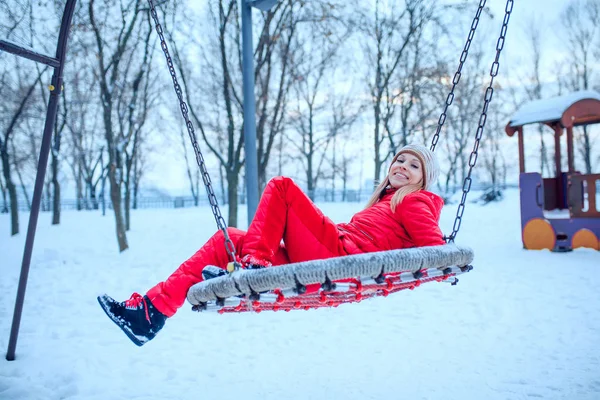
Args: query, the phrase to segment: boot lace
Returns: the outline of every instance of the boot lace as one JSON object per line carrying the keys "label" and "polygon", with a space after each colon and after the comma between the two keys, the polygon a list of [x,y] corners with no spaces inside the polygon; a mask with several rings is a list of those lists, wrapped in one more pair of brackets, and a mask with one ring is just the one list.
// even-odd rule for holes
{"label": "boot lace", "polygon": [[134,309],[138,309],[142,303],[145,313],[146,319],[149,323],[151,322],[150,318],[146,301],[144,297],[138,293],[133,293],[130,298],[124,302],[125,307],[127,308]]}

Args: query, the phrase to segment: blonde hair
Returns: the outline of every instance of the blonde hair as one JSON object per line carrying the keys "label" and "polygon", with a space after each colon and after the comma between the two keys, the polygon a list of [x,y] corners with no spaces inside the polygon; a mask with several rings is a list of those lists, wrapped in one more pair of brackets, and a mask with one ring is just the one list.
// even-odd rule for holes
{"label": "blonde hair", "polygon": [[[408,194],[416,192],[423,189],[423,178],[418,184],[412,184],[401,187],[394,194],[390,202],[390,207],[393,213],[395,211],[397,206],[402,203],[403,200]],[[387,188],[391,187],[388,174],[385,178],[376,188],[366,205],[365,209],[370,207],[377,203],[383,196]],[[395,156],[390,165],[390,167],[403,152],[399,151]],[[423,164],[422,169],[426,168]],[[387,173],[389,174],[389,168]]]}

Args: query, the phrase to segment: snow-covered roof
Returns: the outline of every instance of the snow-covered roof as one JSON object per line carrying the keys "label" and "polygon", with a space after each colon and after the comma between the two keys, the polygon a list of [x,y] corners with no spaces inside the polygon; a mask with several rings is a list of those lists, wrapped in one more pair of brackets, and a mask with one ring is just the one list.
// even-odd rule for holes
{"label": "snow-covered roof", "polygon": [[593,90],[581,90],[565,95],[546,99],[536,100],[527,103],[520,107],[517,111],[511,118],[509,124],[512,127],[520,126],[532,123],[547,122],[560,120],[564,112],[573,104],[581,100],[588,99],[594,99],[600,101],[600,93]]}

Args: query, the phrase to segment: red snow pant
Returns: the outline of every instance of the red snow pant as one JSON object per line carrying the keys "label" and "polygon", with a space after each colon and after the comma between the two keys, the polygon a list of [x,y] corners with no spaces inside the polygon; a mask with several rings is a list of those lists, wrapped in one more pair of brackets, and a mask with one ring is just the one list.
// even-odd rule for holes
{"label": "red snow pant", "polygon": [[[267,185],[259,203],[255,216],[247,232],[234,228],[228,228],[228,234],[236,249],[236,253],[240,258],[250,253],[257,258],[270,262],[275,265],[348,255],[342,244],[341,234],[335,223],[323,214],[290,178],[278,177],[271,180]],[[202,280],[201,270],[209,264],[225,268],[230,260],[225,249],[223,232],[219,231],[208,240],[193,256],[186,261],[163,282],[159,283],[148,291],[147,295],[154,306],[166,316],[171,317],[184,302],[189,288]]]}

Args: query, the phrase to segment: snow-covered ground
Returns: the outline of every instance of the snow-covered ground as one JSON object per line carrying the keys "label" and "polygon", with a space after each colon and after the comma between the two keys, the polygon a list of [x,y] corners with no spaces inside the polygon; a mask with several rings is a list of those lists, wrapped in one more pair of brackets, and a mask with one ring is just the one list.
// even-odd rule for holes
{"label": "snow-covered ground", "polygon": [[[600,400],[600,251],[581,249],[566,254],[521,249],[517,190],[512,190],[502,202],[482,206],[469,203],[457,242],[475,248],[475,270],[461,277],[457,287],[435,282],[387,297],[325,310],[229,315],[192,313],[187,304],[152,342],[138,349],[108,320],[96,302],[96,295],[105,292],[118,299],[126,299],[134,291],[142,292],[167,276],[178,264],[193,253],[215,230],[209,208],[135,211],[129,241],[131,248],[121,255],[117,252],[113,217],[91,213],[64,212],[61,226],[51,227],[49,214],[41,214],[15,361],[5,361],[28,215],[21,215],[22,234],[10,238],[8,215],[0,215],[0,370],[0,399],[259,399],[263,400],[350,399],[534,399]],[[347,221],[362,205],[351,204],[321,204],[323,211],[337,221]],[[447,233],[451,229],[457,206],[446,206],[441,224]]]}

